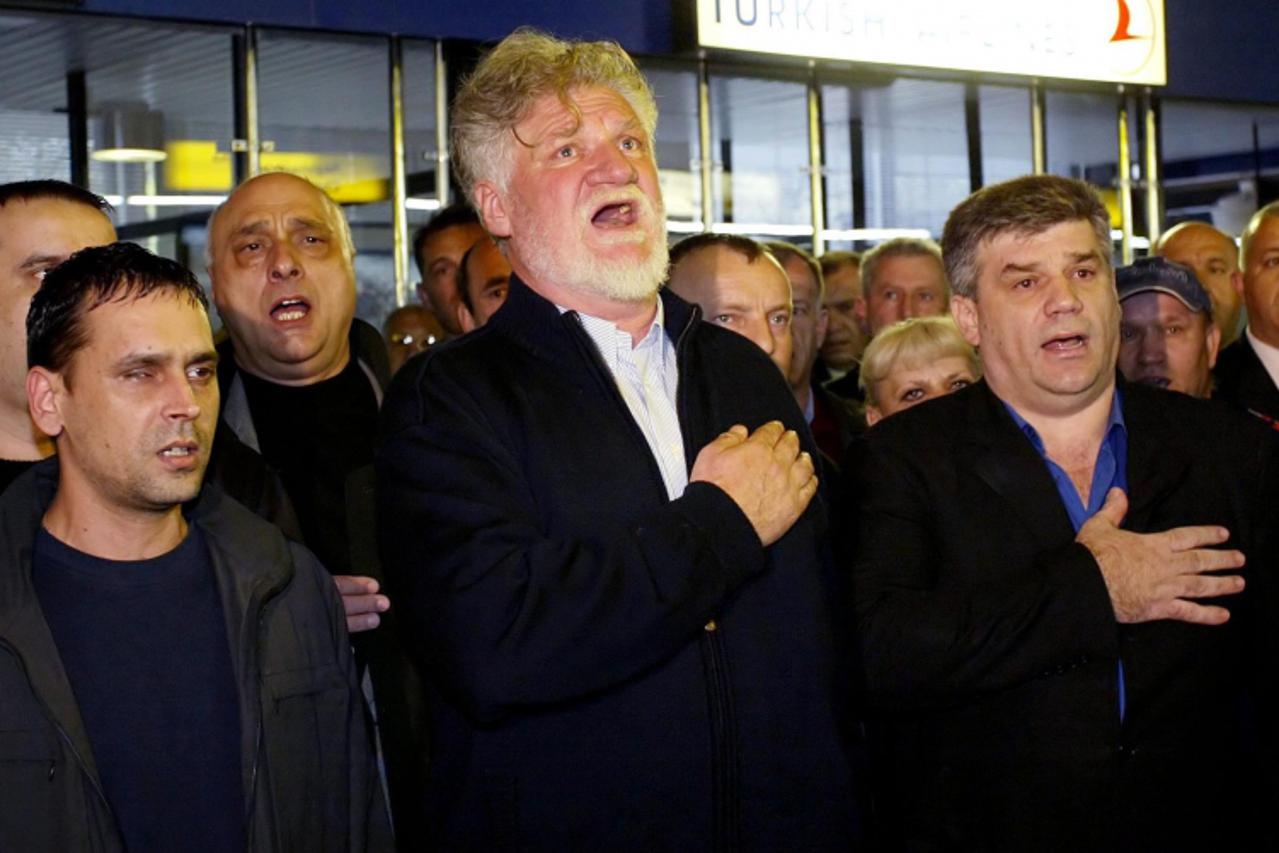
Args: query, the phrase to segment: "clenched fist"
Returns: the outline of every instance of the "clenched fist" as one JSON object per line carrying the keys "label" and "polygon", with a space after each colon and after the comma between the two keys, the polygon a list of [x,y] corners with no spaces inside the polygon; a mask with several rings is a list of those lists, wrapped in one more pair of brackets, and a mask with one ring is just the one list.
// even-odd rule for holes
{"label": "clenched fist", "polygon": [[817,491],[818,485],[811,456],[806,452],[800,452],[799,438],[795,432],[786,430],[780,421],[771,421],[750,434],[744,426],[736,425],[699,451],[691,472],[690,481],[710,482],[726,492],[748,518],[764,546],[770,545],[784,535],[803,512]]}

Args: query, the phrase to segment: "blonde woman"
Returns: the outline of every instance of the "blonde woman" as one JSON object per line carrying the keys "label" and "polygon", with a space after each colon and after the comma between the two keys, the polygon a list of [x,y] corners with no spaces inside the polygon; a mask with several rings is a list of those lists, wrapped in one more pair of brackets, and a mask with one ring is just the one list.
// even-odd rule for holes
{"label": "blonde woman", "polygon": [[954,392],[975,382],[981,375],[981,366],[975,350],[963,337],[949,315],[906,319],[886,328],[876,335],[863,354],[859,383],[865,395],[867,426],[873,426],[884,418],[930,399]]}

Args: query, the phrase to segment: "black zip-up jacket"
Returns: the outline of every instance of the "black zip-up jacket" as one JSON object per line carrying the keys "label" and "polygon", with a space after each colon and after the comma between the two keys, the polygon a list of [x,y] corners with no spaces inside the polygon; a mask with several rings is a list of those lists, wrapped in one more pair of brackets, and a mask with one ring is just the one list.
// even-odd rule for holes
{"label": "black zip-up jacket", "polygon": [[[390,848],[389,825],[373,767],[342,610],[330,577],[303,547],[287,542],[278,530],[208,485],[190,509],[189,522],[200,529],[209,551],[222,601],[240,697],[246,831],[250,851],[355,851]],[[119,851],[123,845],[114,816],[105,801],[87,732],[30,579],[34,538],[58,483],[57,457],[35,466],[9,487],[0,501],[0,741],[0,851]]]}
{"label": "black zip-up jacket", "polygon": [[[427,807],[439,848],[451,850],[848,850],[857,830],[849,767],[841,736],[825,507],[818,498],[782,539],[765,550],[742,512],[720,488],[693,482],[679,499],[669,500],[657,464],[597,350],[574,312],[564,313],[514,278],[506,304],[482,329],[415,359],[398,374],[384,408],[384,443],[377,456],[381,541],[387,573],[432,670],[434,755]],[[675,343],[679,369],[678,410],[689,467],[702,447],[737,422],[752,429],[777,418],[804,436],[805,447],[816,456],[796,404],[777,368],[750,341],[700,321],[695,308],[664,292],[666,331]]]}

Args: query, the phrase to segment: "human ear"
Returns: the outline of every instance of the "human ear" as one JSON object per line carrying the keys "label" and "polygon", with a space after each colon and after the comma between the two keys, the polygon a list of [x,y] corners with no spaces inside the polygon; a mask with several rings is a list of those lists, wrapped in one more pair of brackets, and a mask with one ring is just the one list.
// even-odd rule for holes
{"label": "human ear", "polygon": [[34,367],[29,371],[26,382],[26,389],[30,416],[37,427],[48,436],[55,437],[61,433],[64,425],[61,410],[61,404],[65,391],[65,386],[61,375],[40,367]]}
{"label": "human ear", "polygon": [[980,336],[978,316],[975,300],[968,297],[952,295],[950,305],[950,311],[961,333],[969,344],[974,347],[980,347]]}
{"label": "human ear", "polygon": [[506,197],[492,181],[478,181],[474,188],[475,206],[485,228],[494,238],[500,239],[511,237],[511,231]]}

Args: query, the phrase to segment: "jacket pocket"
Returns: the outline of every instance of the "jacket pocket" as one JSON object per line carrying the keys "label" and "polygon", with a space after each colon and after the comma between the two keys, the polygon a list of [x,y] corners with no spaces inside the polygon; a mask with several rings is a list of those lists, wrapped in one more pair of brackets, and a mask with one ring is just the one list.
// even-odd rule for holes
{"label": "jacket pocket", "polygon": [[303,697],[331,690],[347,690],[347,682],[343,673],[334,664],[311,668],[288,670],[264,674],[263,681],[265,690],[270,697],[277,702],[297,697]]}

